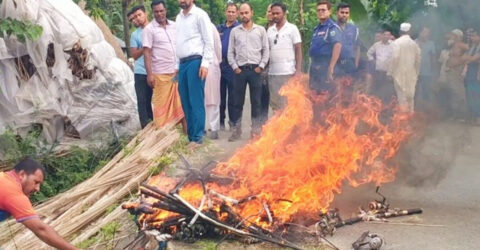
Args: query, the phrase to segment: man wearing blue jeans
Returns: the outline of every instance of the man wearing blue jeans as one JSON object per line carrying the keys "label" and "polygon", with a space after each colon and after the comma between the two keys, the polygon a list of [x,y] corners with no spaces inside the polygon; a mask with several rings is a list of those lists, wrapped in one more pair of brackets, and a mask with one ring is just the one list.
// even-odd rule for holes
{"label": "man wearing blue jeans", "polygon": [[212,33],[212,25],[207,13],[194,5],[193,0],[179,0],[179,4],[182,10],[177,16],[176,21],[176,45],[178,77],[179,84],[178,89],[187,124],[187,131],[190,142],[189,147],[193,148],[203,143],[203,138],[205,131],[205,116],[204,95],[205,79],[208,73],[208,68],[213,59],[213,49],[214,45]]}
{"label": "man wearing blue jeans", "polygon": [[131,35],[130,44],[130,54],[135,59],[134,70],[135,89],[137,98],[137,106],[141,127],[144,128],[149,122],[153,120],[153,114],[151,102],[152,96],[152,89],[147,82],[147,75],[144,62],[142,39],[142,31],[149,23],[147,14],[143,5],[132,7],[132,10],[127,14],[128,18],[137,28]]}

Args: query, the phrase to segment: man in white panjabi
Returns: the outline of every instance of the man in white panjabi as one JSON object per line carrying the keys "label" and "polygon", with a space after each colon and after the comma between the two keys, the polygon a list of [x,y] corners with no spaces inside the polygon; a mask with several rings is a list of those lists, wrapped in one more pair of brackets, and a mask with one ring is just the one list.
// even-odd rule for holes
{"label": "man in white panjabi", "polygon": [[220,128],[220,81],[221,75],[220,64],[222,60],[222,47],[219,33],[214,25],[212,24],[214,47],[214,55],[213,60],[209,67],[208,72],[205,83],[205,95],[206,119],[207,125],[209,125],[211,131],[210,135],[210,139],[218,139],[219,137],[218,132]]}
{"label": "man in white panjabi", "polygon": [[399,104],[401,109],[406,112],[414,112],[414,102],[415,90],[420,68],[421,52],[420,48],[414,40],[410,37],[411,23],[402,23],[400,27],[400,34],[401,36],[392,43],[393,47],[392,59],[391,60],[388,75],[392,76]]}

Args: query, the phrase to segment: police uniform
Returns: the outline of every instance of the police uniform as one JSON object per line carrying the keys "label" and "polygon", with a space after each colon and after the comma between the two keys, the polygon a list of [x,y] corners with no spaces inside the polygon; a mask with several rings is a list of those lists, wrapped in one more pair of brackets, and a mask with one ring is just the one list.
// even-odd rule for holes
{"label": "police uniform", "polygon": [[314,30],[310,46],[309,55],[311,59],[310,74],[310,80],[309,82],[310,88],[318,92],[327,91],[334,91],[333,84],[326,83],[328,73],[328,69],[332,55],[334,44],[342,42],[342,36],[340,27],[335,22],[328,18],[324,24],[319,24]]}
{"label": "police uniform", "polygon": [[352,76],[356,72],[355,61],[355,54],[357,46],[359,46],[359,29],[354,25],[350,23],[346,23],[345,29],[342,29],[342,49],[339,60],[337,64],[338,65],[337,70],[337,75],[342,76],[348,75]]}

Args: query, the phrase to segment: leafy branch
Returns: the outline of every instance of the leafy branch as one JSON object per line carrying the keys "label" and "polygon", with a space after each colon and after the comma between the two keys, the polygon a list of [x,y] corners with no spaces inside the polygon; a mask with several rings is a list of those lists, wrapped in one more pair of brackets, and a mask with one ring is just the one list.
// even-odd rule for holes
{"label": "leafy branch", "polygon": [[27,39],[34,41],[38,39],[41,35],[43,31],[42,27],[34,24],[29,21],[22,21],[10,18],[7,18],[0,21],[0,37],[3,38],[9,36],[15,36],[20,42],[24,43]]}

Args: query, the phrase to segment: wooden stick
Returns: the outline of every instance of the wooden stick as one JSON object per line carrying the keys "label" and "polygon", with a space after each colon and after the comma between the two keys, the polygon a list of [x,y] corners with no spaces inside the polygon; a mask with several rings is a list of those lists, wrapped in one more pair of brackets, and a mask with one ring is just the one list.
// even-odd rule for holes
{"label": "wooden stick", "polygon": [[242,236],[247,236],[256,238],[262,240],[277,244],[281,246],[288,247],[300,250],[301,248],[285,240],[278,240],[254,234],[240,230],[237,229],[219,222],[207,216],[200,211],[198,210],[186,201],[180,196],[178,194],[174,194],[172,195],[176,198],[186,206],[201,217],[203,219],[217,226],[225,229],[228,230],[233,233]]}

